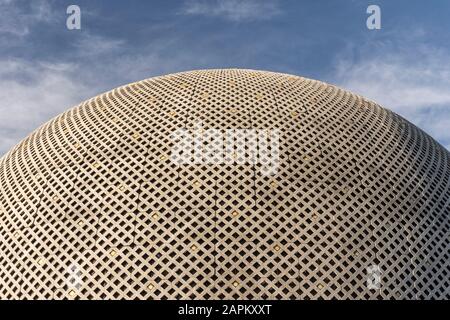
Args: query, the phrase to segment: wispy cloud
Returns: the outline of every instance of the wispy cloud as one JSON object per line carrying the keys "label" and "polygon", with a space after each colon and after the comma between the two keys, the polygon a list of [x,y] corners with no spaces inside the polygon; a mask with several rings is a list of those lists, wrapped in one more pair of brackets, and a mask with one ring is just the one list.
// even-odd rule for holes
{"label": "wispy cloud", "polygon": [[122,45],[124,45],[125,41],[120,39],[107,38],[99,35],[93,34],[87,32],[83,32],[77,41],[74,42],[73,45],[76,51],[78,57],[93,56],[105,54],[114,54],[116,50],[121,48]]}
{"label": "wispy cloud", "polygon": [[264,20],[269,19],[281,13],[278,0],[196,0],[189,0],[184,3],[181,13],[188,15],[200,15],[214,17],[219,17],[236,22],[247,21]]}
{"label": "wispy cloud", "polygon": [[12,60],[0,60],[0,124],[0,156],[33,130],[53,117],[91,96],[91,89],[73,80],[74,75],[71,70],[75,70],[76,66],[70,64],[32,63],[22,60],[16,59]]}
{"label": "wispy cloud", "polygon": [[14,36],[15,39],[23,37],[29,34],[31,29],[38,23],[44,23],[53,21],[54,15],[49,1],[45,0],[34,0],[30,2],[18,0],[0,0],[0,34]]}
{"label": "wispy cloud", "polygon": [[388,48],[384,46],[379,50],[372,48],[373,52],[369,54],[369,50],[364,50],[361,58],[357,59],[351,58],[351,54],[343,55],[337,60],[335,74],[331,77],[333,82],[351,91],[361,94],[400,114],[423,129],[435,138],[443,143],[446,148],[450,150],[450,97],[450,56],[447,52],[427,46],[421,46],[416,43],[416,47],[411,47],[400,49]]}

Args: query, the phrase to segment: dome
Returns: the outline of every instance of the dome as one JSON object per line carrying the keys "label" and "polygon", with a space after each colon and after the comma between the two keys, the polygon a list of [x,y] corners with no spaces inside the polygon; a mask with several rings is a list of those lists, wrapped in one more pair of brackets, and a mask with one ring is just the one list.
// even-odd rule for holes
{"label": "dome", "polygon": [[398,115],[362,97],[325,83],[291,75],[261,71],[229,69],[185,72],[148,79],[121,87],[95,97],[64,113],[39,128],[10,151],[0,160],[0,297],[4,299],[430,299],[450,299],[449,253],[450,169],[449,152],[422,131]]}

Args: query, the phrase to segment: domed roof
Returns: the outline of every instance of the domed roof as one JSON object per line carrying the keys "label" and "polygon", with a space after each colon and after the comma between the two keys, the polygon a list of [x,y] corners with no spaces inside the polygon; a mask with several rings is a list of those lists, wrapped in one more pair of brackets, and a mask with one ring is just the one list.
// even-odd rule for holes
{"label": "domed roof", "polygon": [[[0,298],[173,299],[177,298],[216,299],[417,298],[449,298],[449,249],[450,168],[449,153],[424,132],[394,113],[364,98],[325,83],[290,75],[268,72],[229,69],[186,72],[153,78],[123,86],[89,100],[55,118],[34,132],[3,157],[0,164]],[[189,151],[189,157],[174,158],[176,146],[197,146]],[[215,153],[209,158],[195,151],[212,153],[207,144],[215,140]]]}

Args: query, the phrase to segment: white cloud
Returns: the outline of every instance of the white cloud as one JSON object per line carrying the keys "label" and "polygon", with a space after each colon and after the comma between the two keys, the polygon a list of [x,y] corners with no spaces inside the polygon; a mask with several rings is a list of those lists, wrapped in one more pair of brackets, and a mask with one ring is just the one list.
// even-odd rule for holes
{"label": "white cloud", "polygon": [[37,128],[48,120],[87,98],[92,94],[91,89],[73,80],[72,70],[76,69],[75,65],[66,64],[32,63],[16,59],[14,60],[0,60],[0,144],[0,155],[5,153],[33,130]]}
{"label": "white cloud", "polygon": [[111,54],[115,50],[120,49],[125,42],[119,39],[111,39],[96,35],[87,32],[83,32],[78,40],[74,44],[78,57],[91,56],[105,54]]}
{"label": "white cloud", "polygon": [[181,13],[188,15],[199,15],[215,17],[221,17],[233,21],[244,21],[265,20],[281,13],[281,9],[279,7],[278,1],[274,0],[196,0],[187,0],[185,3]]}
{"label": "white cloud", "polygon": [[31,29],[38,23],[49,22],[53,21],[55,17],[50,4],[48,0],[34,0],[30,2],[26,2],[18,0],[0,0],[0,34],[15,36],[14,39],[19,39],[29,34]]}
{"label": "white cloud", "polygon": [[398,113],[417,125],[443,144],[450,151],[450,98],[450,54],[436,49],[418,46],[411,50],[393,50],[384,48],[378,51],[370,53],[357,60],[348,57],[352,55],[341,56],[338,60],[336,71],[331,80],[344,88],[364,96]]}

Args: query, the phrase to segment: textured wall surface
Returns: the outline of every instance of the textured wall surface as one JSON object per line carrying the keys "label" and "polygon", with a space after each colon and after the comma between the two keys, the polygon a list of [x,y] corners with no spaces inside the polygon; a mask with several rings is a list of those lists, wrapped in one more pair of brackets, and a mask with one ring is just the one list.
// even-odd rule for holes
{"label": "textured wall surface", "polygon": [[[0,164],[0,298],[167,299],[184,298],[207,299],[304,299],[331,298],[383,299],[450,298],[449,244],[450,238],[450,154],[425,133],[399,116],[361,97],[324,83],[291,75],[247,70],[209,70],[188,72],[153,78],[122,87],[88,100],[47,123],[33,133],[2,158]],[[176,164],[169,158],[174,142],[169,137],[174,130],[194,127],[200,120],[204,129],[280,129],[280,168],[274,176],[262,175],[257,165],[235,162],[223,164]],[[381,278],[379,289],[367,288],[367,267],[379,266]],[[75,286],[70,279],[75,275],[78,281]]]}

